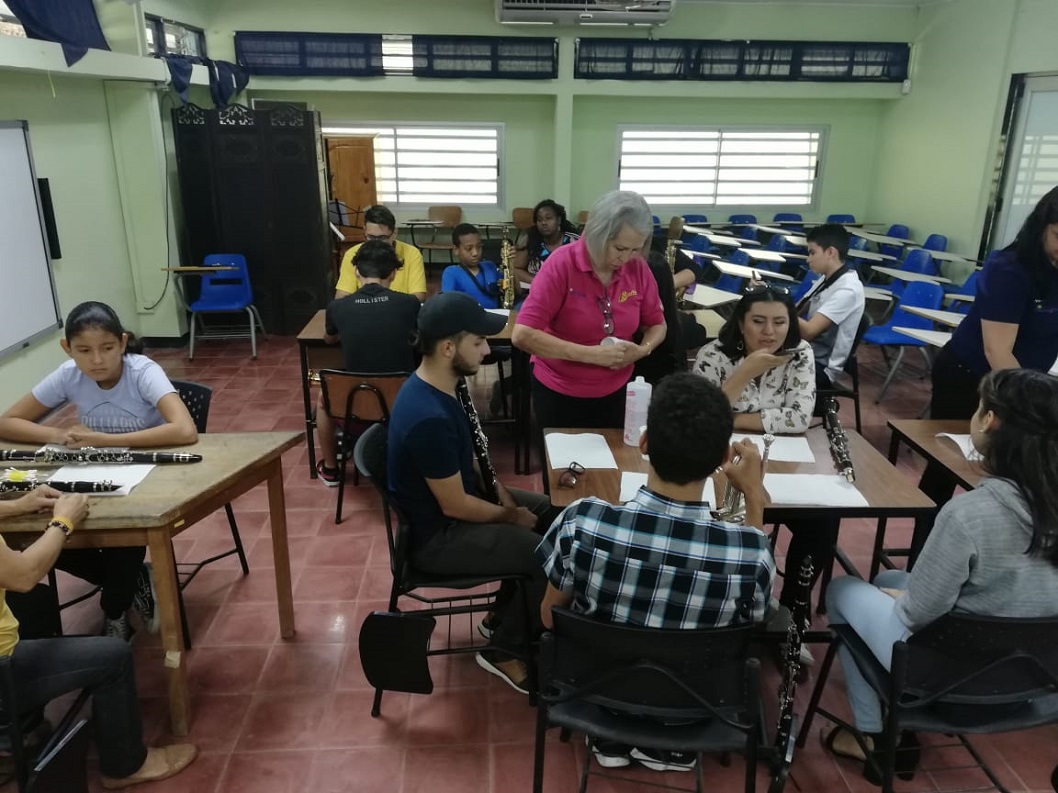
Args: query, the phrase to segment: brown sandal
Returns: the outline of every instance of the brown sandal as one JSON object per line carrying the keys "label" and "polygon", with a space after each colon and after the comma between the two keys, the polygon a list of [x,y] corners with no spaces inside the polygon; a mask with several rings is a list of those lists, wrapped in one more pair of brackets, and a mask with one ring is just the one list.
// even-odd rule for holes
{"label": "brown sandal", "polygon": [[[161,755],[161,762],[151,771],[145,772],[143,765],[137,772],[126,777],[118,778],[102,777],[102,787],[109,790],[126,788],[137,784],[163,780],[171,777],[181,772],[194,760],[197,755],[196,747],[192,744],[174,744],[166,746],[149,749],[148,753],[155,753],[155,757]],[[147,766],[147,759],[143,764]]]}

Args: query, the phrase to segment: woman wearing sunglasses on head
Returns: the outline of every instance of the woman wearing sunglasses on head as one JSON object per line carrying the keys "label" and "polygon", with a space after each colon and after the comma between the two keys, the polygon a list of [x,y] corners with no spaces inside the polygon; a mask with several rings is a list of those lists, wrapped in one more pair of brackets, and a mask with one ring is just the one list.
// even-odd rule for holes
{"label": "woman wearing sunglasses on head", "polygon": [[581,239],[552,252],[545,267],[540,270],[519,315],[511,338],[514,345],[533,355],[532,399],[539,427],[622,427],[625,399],[624,390],[636,362],[645,357],[665,339],[666,325],[657,285],[643,257],[653,230],[652,216],[646,201],[636,193],[613,191],[602,196],[593,207]]}
{"label": "woman wearing sunglasses on head", "polygon": [[[720,387],[732,405],[736,438],[739,431],[778,434],[801,434],[807,430],[812,416],[816,395],[815,360],[811,345],[801,338],[795,305],[785,289],[758,284],[748,289],[721,330],[717,339],[701,348],[691,370]],[[802,522],[786,523],[792,534],[786,557],[786,570],[797,571],[806,556],[812,555],[815,573],[813,583],[833,558],[833,546],[839,523],[835,518]],[[784,588],[779,602],[791,608],[799,588],[792,586]],[[802,663],[811,663],[811,656],[803,650]]]}

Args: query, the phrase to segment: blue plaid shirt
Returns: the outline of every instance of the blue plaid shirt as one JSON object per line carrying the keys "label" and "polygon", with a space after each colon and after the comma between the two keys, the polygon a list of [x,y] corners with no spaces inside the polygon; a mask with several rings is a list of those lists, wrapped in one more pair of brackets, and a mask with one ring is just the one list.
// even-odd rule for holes
{"label": "blue plaid shirt", "polygon": [[775,573],[775,564],[767,537],[759,529],[714,521],[706,504],[669,500],[642,486],[633,499],[620,507],[589,496],[570,505],[554,523],[536,550],[551,585],[572,597],[571,610],[619,623],[667,629],[694,629],[764,621]]}

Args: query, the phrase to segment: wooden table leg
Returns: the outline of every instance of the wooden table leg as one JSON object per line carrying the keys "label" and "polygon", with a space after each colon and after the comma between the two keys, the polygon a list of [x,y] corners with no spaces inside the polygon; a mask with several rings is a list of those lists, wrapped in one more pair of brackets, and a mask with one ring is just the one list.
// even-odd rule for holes
{"label": "wooden table leg", "polygon": [[156,598],[155,607],[159,613],[162,644],[164,654],[163,661],[167,672],[170,708],[171,729],[174,736],[187,736],[189,721],[189,700],[187,682],[187,664],[180,619],[175,564],[170,535],[166,527],[148,530],[148,542],[153,568]]}
{"label": "wooden table leg", "polygon": [[272,537],[277,598],[281,636],[285,638],[292,638],[295,633],[291,578],[281,458],[277,457],[267,478],[270,524]]}

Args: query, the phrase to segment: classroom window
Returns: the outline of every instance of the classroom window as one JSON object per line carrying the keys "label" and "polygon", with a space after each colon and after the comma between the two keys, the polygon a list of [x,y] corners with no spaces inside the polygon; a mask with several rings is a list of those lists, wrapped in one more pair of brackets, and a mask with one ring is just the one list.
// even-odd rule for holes
{"label": "classroom window", "polygon": [[25,31],[23,26],[10,10],[5,3],[0,0],[0,35],[7,35],[25,38]]}
{"label": "classroom window", "polygon": [[498,206],[500,191],[500,159],[503,125],[456,126],[455,125],[419,125],[328,127],[323,129],[324,135],[374,136],[376,186],[379,202],[399,206],[463,205]]}
{"label": "classroom window", "polygon": [[813,204],[824,137],[823,129],[786,129],[742,127],[722,128],[703,127],[662,129],[641,127],[620,129],[618,182],[620,189],[638,192],[651,204],[687,207],[764,205],[805,206]]}
{"label": "classroom window", "polygon": [[185,24],[151,15],[145,15],[145,30],[148,51],[153,55],[159,56],[170,55],[182,55],[201,58],[206,58],[205,36],[203,30]]}

